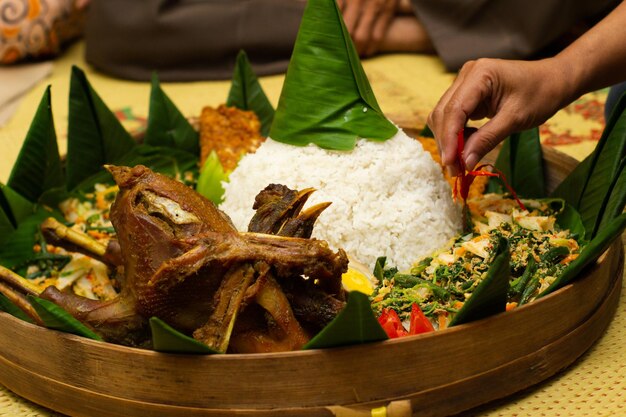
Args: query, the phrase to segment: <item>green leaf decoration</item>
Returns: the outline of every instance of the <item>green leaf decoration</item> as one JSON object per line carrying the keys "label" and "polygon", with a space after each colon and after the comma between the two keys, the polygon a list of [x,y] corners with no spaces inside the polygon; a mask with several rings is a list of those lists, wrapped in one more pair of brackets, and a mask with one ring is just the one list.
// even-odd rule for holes
{"label": "green leaf decoration", "polygon": [[0,310],[8,313],[15,317],[30,323],[34,323],[32,319],[22,310],[10,301],[7,297],[0,293]]}
{"label": "green leaf decoration", "polygon": [[[586,230],[586,237],[591,240],[599,231],[599,227],[604,217],[604,212],[613,193],[613,187],[620,183],[619,178],[622,161],[626,155],[626,93],[619,100],[593,153],[577,166],[557,188],[552,196],[561,197],[579,211]],[[615,193],[620,194],[619,188]],[[614,212],[616,207],[611,208]]]}
{"label": "green leaf decoration", "polygon": [[33,247],[38,241],[39,226],[43,220],[49,217],[55,217],[62,221],[62,216],[60,212],[56,211],[51,211],[42,207],[38,207],[34,214],[21,221],[18,226],[3,242],[0,246],[0,264],[10,269],[15,270],[22,275],[25,275],[24,263],[33,258]]}
{"label": "green leaf decoration", "polygon": [[201,169],[196,187],[196,191],[211,201],[216,205],[218,205],[223,201],[223,197],[225,190],[221,182],[228,181],[228,176],[225,172],[223,167],[215,151],[211,151],[204,164]]}
{"label": "green leaf decoration", "polygon": [[570,205],[566,203],[563,209],[557,216],[557,220],[556,222],[562,230],[568,229],[572,234],[581,239],[583,239],[585,235],[585,228],[579,213]]}
{"label": "green leaf decoration", "polygon": [[108,108],[89,83],[83,71],[74,66],[71,74],[68,129],[67,174],[67,188],[71,191],[83,180],[101,170],[103,165],[109,163],[116,163],[137,144],[134,141],[115,116]]}
{"label": "green leaf decoration", "polygon": [[0,204],[0,247],[2,247],[12,233],[14,232],[15,228],[8,216],[5,212],[4,208]]}
{"label": "green leaf decoration", "polygon": [[[146,145],[138,145],[125,155],[118,160],[117,164],[125,166],[145,165],[154,171],[181,180],[185,179],[185,173],[190,172],[197,172],[198,157],[187,152],[171,148],[157,147]],[[92,190],[95,184],[100,183],[104,184],[113,182],[111,175],[106,170],[100,170],[99,172],[81,181],[74,189],[85,192]]]}
{"label": "green leaf decoration", "polygon": [[15,227],[22,221],[27,218],[35,212],[35,204],[24,197],[8,186],[0,184],[0,203],[8,217]]}
{"label": "green leaf decoration", "polygon": [[367,296],[357,291],[353,291],[348,294],[347,303],[343,310],[323,329],[306,344],[302,349],[312,349],[327,348],[347,345],[360,344],[384,340],[388,338],[385,332],[378,322],[372,310],[370,302]]}
{"label": "green leaf decoration", "polygon": [[64,332],[86,337],[95,340],[102,341],[103,339],[92,330],[76,319],[63,309],[51,301],[43,299],[37,297],[29,296],[29,301],[44,323],[46,327]]}
{"label": "green leaf decoration", "polygon": [[226,104],[228,106],[235,107],[242,110],[249,110],[255,113],[261,123],[261,134],[267,138],[274,118],[275,111],[268,99],[261,86],[256,75],[253,70],[245,52],[242,50],[238,53],[237,57],[230,89]]}
{"label": "green leaf decoration", "polygon": [[[502,172],[510,186],[521,196],[528,198],[542,198],[546,196],[543,165],[543,158],[538,128],[515,133],[506,139],[502,149],[496,161],[495,166]],[[490,186],[492,190],[501,192],[506,190],[503,186],[501,180],[497,178],[491,178],[489,182],[494,184]]]}
{"label": "green leaf decoration", "polygon": [[146,145],[168,147],[183,150],[198,155],[200,154],[199,136],[197,132],[162,89],[156,73],[153,73],[152,77],[149,114],[144,141]]}
{"label": "green leaf decoration", "polygon": [[352,150],[358,137],[381,141],[390,139],[398,130],[382,113],[360,62],[358,55],[343,21],[335,0],[309,0],[305,9],[270,133],[272,139],[285,143],[302,146],[313,143],[325,149]]}
{"label": "green leaf decoration", "polygon": [[564,199],[567,203],[576,209],[579,208],[581,194],[592,166],[593,157],[593,153],[592,153],[579,163],[557,187],[551,194],[552,197],[556,197]]}
{"label": "green leaf decoration", "polygon": [[597,156],[596,162],[593,167],[579,205],[579,211],[589,237],[593,237],[597,232],[599,224],[601,221],[606,204],[606,198],[611,195],[613,186],[614,186],[619,175],[619,171],[622,159],[626,156],[626,113],[624,113],[624,117],[618,122],[610,133],[606,142]]}
{"label": "green leaf decoration", "polygon": [[11,172],[7,185],[32,202],[37,202],[40,196],[46,191],[52,188],[65,185],[65,179],[61,164],[52,114],[50,86],[48,86],[44,94],[28,131],[20,152]]}
{"label": "green leaf decoration", "polygon": [[619,172],[616,176],[614,183],[610,188],[611,190],[606,199],[606,206],[604,210],[599,224],[597,228],[598,231],[602,230],[612,220],[620,215],[624,210],[626,203],[626,171],[625,167],[626,163],[626,157],[621,162]]}
{"label": "green leaf decoration", "polygon": [[210,354],[218,353],[206,345],[176,330],[163,321],[156,317],[151,317],[149,322],[152,332],[153,349],[160,352],[181,353]]}
{"label": "green leaf decoration", "polygon": [[466,323],[493,315],[506,310],[507,294],[509,289],[510,269],[510,256],[507,239],[500,238],[496,251],[496,254],[492,262],[485,278],[477,287],[473,293],[454,317],[450,323],[450,326]]}
{"label": "green leaf decoration", "polygon": [[582,249],[578,257],[574,260],[564,269],[559,277],[545,290],[537,297],[541,297],[550,293],[566,285],[574,280],[586,266],[595,261],[626,228],[626,213],[613,219],[586,245]]}

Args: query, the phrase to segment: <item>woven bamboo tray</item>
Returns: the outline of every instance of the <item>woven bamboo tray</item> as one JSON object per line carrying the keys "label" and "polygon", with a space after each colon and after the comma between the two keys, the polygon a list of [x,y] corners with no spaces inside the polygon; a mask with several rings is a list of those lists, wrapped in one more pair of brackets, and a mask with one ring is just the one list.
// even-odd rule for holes
{"label": "woven bamboo tray", "polygon": [[[619,237],[596,263],[575,282],[544,298],[523,307],[479,321],[433,333],[352,347],[273,354],[200,356],[166,354],[103,343],[38,327],[0,312],[0,383],[16,393],[37,403],[66,414],[86,416],[369,416],[372,408],[385,407],[387,417],[450,415],[510,394],[544,380],[575,361],[601,336],[612,318],[619,299],[623,270],[623,247]],[[550,189],[560,181],[577,162],[553,150],[544,149]]]}

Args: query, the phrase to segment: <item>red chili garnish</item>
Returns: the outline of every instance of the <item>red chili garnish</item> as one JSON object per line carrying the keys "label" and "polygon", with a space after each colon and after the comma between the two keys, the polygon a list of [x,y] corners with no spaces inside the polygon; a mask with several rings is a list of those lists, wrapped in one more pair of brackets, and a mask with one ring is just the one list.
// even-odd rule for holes
{"label": "red chili garnish", "polygon": [[396,338],[408,335],[408,332],[404,328],[400,319],[396,312],[392,309],[383,309],[383,310],[378,320],[381,326],[387,334],[389,338]]}
{"label": "red chili garnish", "polygon": [[431,331],[434,331],[434,327],[428,318],[423,313],[417,304],[413,302],[410,319],[410,330],[407,332],[395,310],[391,309],[384,309],[378,319],[379,322],[387,334],[389,338],[395,338],[424,333]]}
{"label": "red chili garnish", "polygon": [[411,312],[410,323],[409,335],[415,335],[432,331],[434,331],[434,326],[430,321],[424,314],[417,304],[418,303],[413,303]]}
{"label": "red chili garnish", "polygon": [[[470,186],[476,176],[481,176],[498,177],[502,182],[522,210],[526,210],[526,208],[513,189],[508,183],[503,173],[492,165],[490,164],[482,164],[478,166],[473,170],[467,171],[463,156],[464,144],[464,129],[462,129],[458,132],[457,139],[457,158],[460,169],[455,181],[453,192],[453,197],[456,199],[459,193],[463,201],[464,207],[468,206],[466,201],[469,193]],[[493,172],[482,170],[486,167],[490,167],[493,171]]]}

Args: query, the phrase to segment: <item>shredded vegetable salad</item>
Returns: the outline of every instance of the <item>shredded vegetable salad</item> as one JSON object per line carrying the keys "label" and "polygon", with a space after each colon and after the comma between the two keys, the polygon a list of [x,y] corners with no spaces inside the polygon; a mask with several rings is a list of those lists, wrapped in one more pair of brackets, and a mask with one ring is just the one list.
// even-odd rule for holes
{"label": "shredded vegetable salad", "polygon": [[[63,248],[52,245],[45,241],[40,233],[38,244],[33,248],[35,255],[28,263],[27,277],[43,289],[52,284],[60,290],[70,290],[79,295],[93,299],[107,300],[117,296],[117,283],[115,279],[110,277],[108,269],[103,263],[82,254],[67,251]],[[68,226],[77,231],[85,233],[105,246],[111,238],[116,235],[109,218],[110,207],[118,191],[118,187],[102,184],[96,184],[93,191],[78,198],[70,198],[62,202],[59,207]]]}
{"label": "shredded vegetable salad", "polygon": [[407,272],[400,272],[394,267],[384,269],[378,286],[370,297],[374,311],[380,315],[388,314],[389,309],[394,310],[407,328],[410,320],[413,304],[418,305],[425,316],[439,329],[445,328],[484,278],[495,255],[494,249],[501,236],[508,240],[511,256],[511,277],[507,309],[530,302],[553,282],[566,265],[578,256],[579,250],[578,239],[567,230],[559,230],[556,221],[558,210],[547,201],[524,200],[525,210],[521,210],[515,199],[497,194],[487,194],[479,198],[467,201],[473,227],[473,232],[454,238],[442,249],[418,262]]}

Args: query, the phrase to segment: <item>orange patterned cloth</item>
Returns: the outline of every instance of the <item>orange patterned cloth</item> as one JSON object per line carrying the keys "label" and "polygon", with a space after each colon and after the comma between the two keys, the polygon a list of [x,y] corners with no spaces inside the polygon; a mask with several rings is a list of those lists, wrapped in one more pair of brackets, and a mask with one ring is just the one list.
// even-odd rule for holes
{"label": "orange patterned cloth", "polygon": [[88,0],[1,0],[0,5],[0,64],[10,64],[28,58],[40,58],[58,54],[63,44],[81,35],[84,24],[84,17]]}

